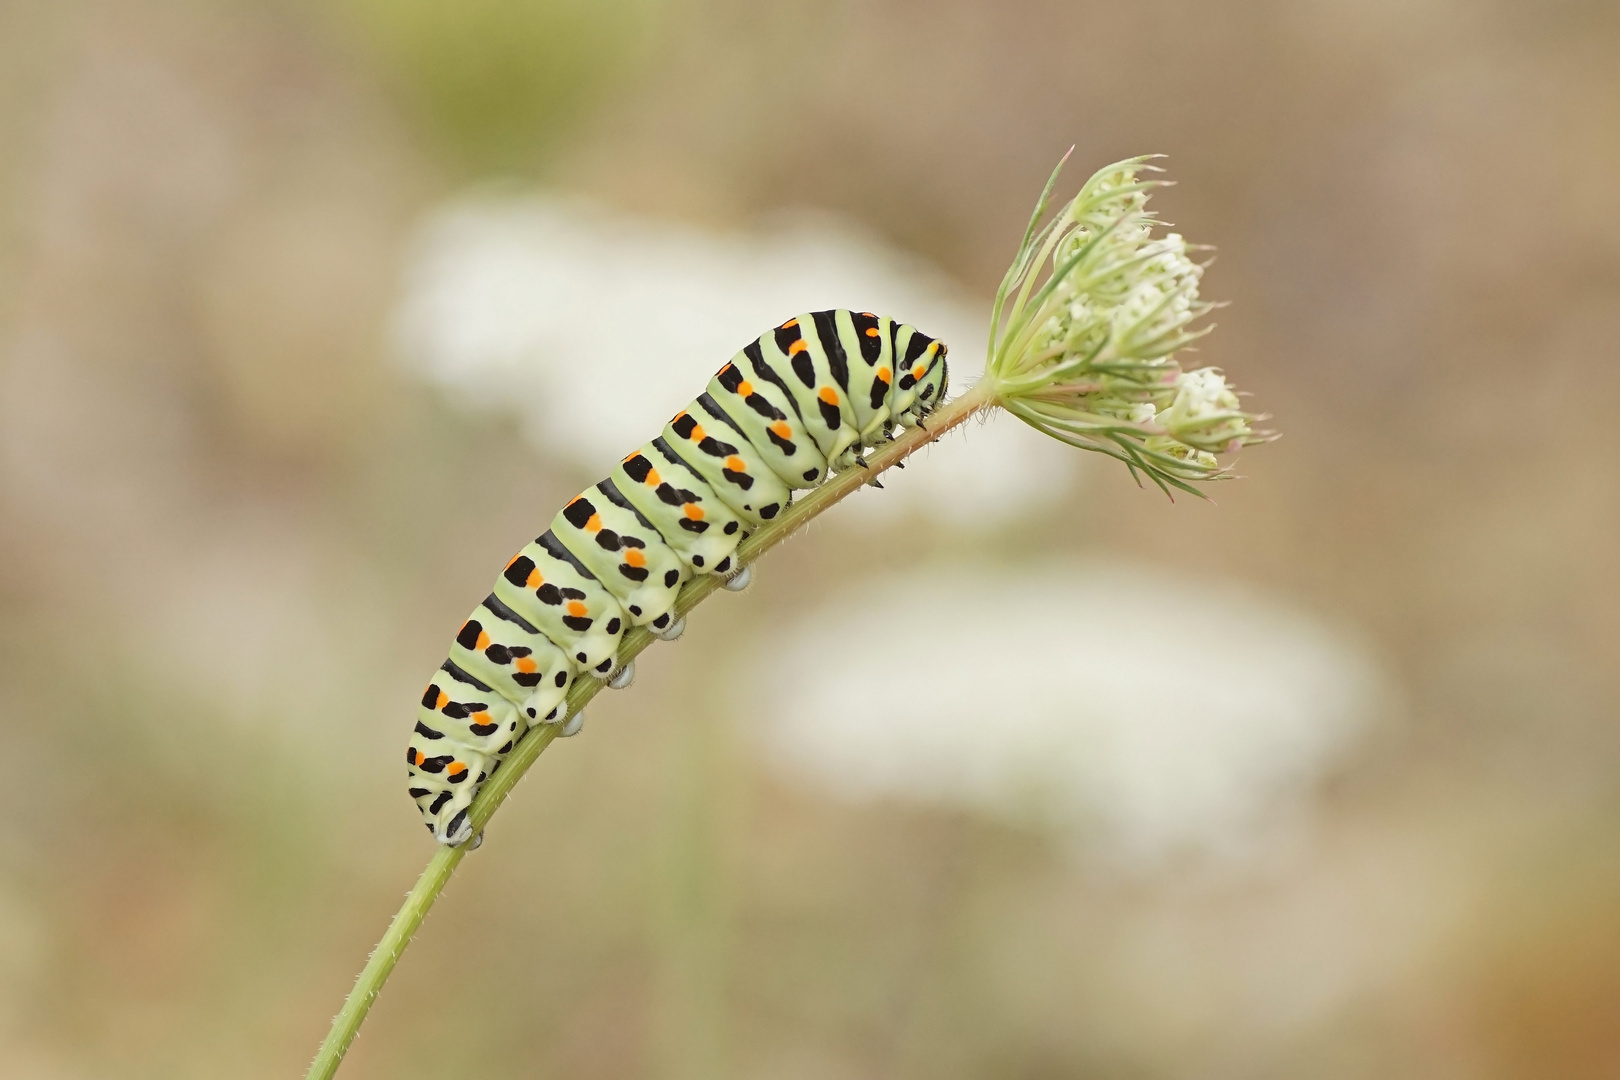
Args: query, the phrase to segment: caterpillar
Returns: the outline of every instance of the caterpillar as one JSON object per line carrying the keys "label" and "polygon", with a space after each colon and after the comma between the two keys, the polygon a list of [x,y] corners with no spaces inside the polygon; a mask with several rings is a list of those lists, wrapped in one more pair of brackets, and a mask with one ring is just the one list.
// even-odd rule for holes
{"label": "caterpillar", "polygon": [[567,716],[567,690],[581,674],[625,686],[633,673],[617,664],[618,644],[629,625],[644,625],[665,641],[679,636],[685,624],[673,614],[678,590],[695,574],[724,575],[729,589],[745,586],[748,572],[733,563],[737,544],[789,505],[795,491],[820,486],[830,474],[865,465],[864,450],[891,439],[897,427],[918,427],[943,400],[948,388],[947,346],[909,325],[870,313],[837,309],[800,314],[746,344],[654,438],[623,459],[608,477],[567,502],[543,533],[506,563],[491,592],[463,624],[423,695],[407,753],[409,789],[435,839],[453,847],[470,838],[468,812],[477,790],[532,725],[564,723],[559,735],[575,735],[584,718]]}

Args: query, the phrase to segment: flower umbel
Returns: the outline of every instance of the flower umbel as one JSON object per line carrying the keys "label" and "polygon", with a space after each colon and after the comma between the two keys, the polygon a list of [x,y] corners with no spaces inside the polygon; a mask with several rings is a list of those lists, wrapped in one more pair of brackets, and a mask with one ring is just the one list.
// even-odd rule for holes
{"label": "flower umbel", "polygon": [[1171,487],[1201,495],[1190,483],[1230,476],[1216,456],[1272,437],[1251,427],[1260,418],[1245,412],[1217,368],[1183,371],[1174,354],[1211,329],[1193,325],[1216,306],[1198,297],[1203,266],[1188,255],[1192,248],[1176,233],[1154,236],[1155,216],[1146,209],[1150,190],[1167,182],[1140,177],[1156,170],[1141,156],[1114,164],[1095,173],[1065,207],[1041,226],[1062,162],[1048,182],[993,307],[990,358],[985,371],[998,403],[1030,425],[1070,445],[1115,456],[1168,492]]}

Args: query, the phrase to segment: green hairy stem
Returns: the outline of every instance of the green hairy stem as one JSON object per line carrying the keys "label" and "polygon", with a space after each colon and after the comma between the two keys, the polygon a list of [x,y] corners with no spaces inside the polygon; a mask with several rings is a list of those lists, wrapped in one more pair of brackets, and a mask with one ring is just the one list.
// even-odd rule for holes
{"label": "green hairy stem", "polygon": [[[431,859],[365,965],[307,1073],[308,1080],[329,1080],[335,1073],[393,967],[472,845],[468,842],[456,847],[442,847]],[[737,547],[737,565],[746,567],[812,519],[898,463],[995,403],[986,380],[932,414],[925,428],[912,428],[867,456],[867,468],[855,468],[839,473],[791,504],[780,516],[759,528]],[[468,813],[474,836],[478,836],[519,780],[553,741],[564,725],[559,723],[533,727],[509,754],[498,771],[483,783]],[[687,614],[723,584],[723,578],[703,574],[689,581],[680,591],[674,611],[677,618]],[[575,681],[567,696],[569,717],[583,709],[604,687],[603,681],[586,677]],[[645,628],[637,627],[624,634],[617,660],[621,665],[629,662],[656,640]]]}

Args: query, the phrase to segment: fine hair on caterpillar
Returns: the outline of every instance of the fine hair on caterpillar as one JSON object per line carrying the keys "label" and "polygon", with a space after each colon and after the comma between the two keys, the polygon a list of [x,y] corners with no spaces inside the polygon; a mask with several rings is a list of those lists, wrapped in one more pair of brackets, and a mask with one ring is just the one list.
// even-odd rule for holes
{"label": "fine hair on caterpillar", "polygon": [[730,588],[745,587],[751,570],[737,567],[734,551],[744,538],[787,508],[795,491],[820,487],[832,474],[866,467],[865,452],[893,439],[897,429],[921,426],[948,393],[946,345],[890,317],[838,309],[798,314],[743,347],[657,436],[622,460],[609,476],[569,501],[542,534],[507,562],[492,591],[458,630],[448,658],[425,689],[407,752],[409,789],[434,837],[457,846],[473,835],[467,816],[477,790],[532,725],[566,723],[559,735],[577,733],[583,715],[567,716],[567,689],[582,674],[621,689],[634,676],[630,665],[620,663],[620,641],[631,626],[646,626],[654,636],[672,640],[685,626],[674,607],[681,585],[697,574],[716,575]]}

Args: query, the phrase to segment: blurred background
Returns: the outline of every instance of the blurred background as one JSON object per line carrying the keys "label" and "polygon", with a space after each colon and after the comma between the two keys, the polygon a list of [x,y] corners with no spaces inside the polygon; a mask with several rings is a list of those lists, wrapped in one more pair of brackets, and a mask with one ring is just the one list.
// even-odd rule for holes
{"label": "blurred background", "polygon": [[1620,495],[1612,472],[1620,446],[1620,8],[1605,2],[1096,2],[755,4],[737,0],[64,0],[0,3],[0,590],[0,1075],[15,1079],[299,1077],[363,960],[434,847],[403,790],[401,755],[419,688],[499,565],[571,495],[654,431],[739,345],[792,312],[836,304],[893,313],[949,340],[961,382],[982,359],[986,307],[1051,164],[1075,143],[1069,187],[1114,158],[1161,151],[1176,182],[1154,205],[1190,239],[1219,247],[1204,293],[1230,303],[1196,361],[1221,365],[1285,433],[1204,504],[1137,489],[1124,472],[1001,420],[968,431],[769,557],[750,591],[706,604],[681,641],[646,653],[634,689],[598,698],[582,736],[549,750],[461,869],[382,997],[344,1066],[343,1077],[781,1078],[1590,1078],[1620,1076]]}

